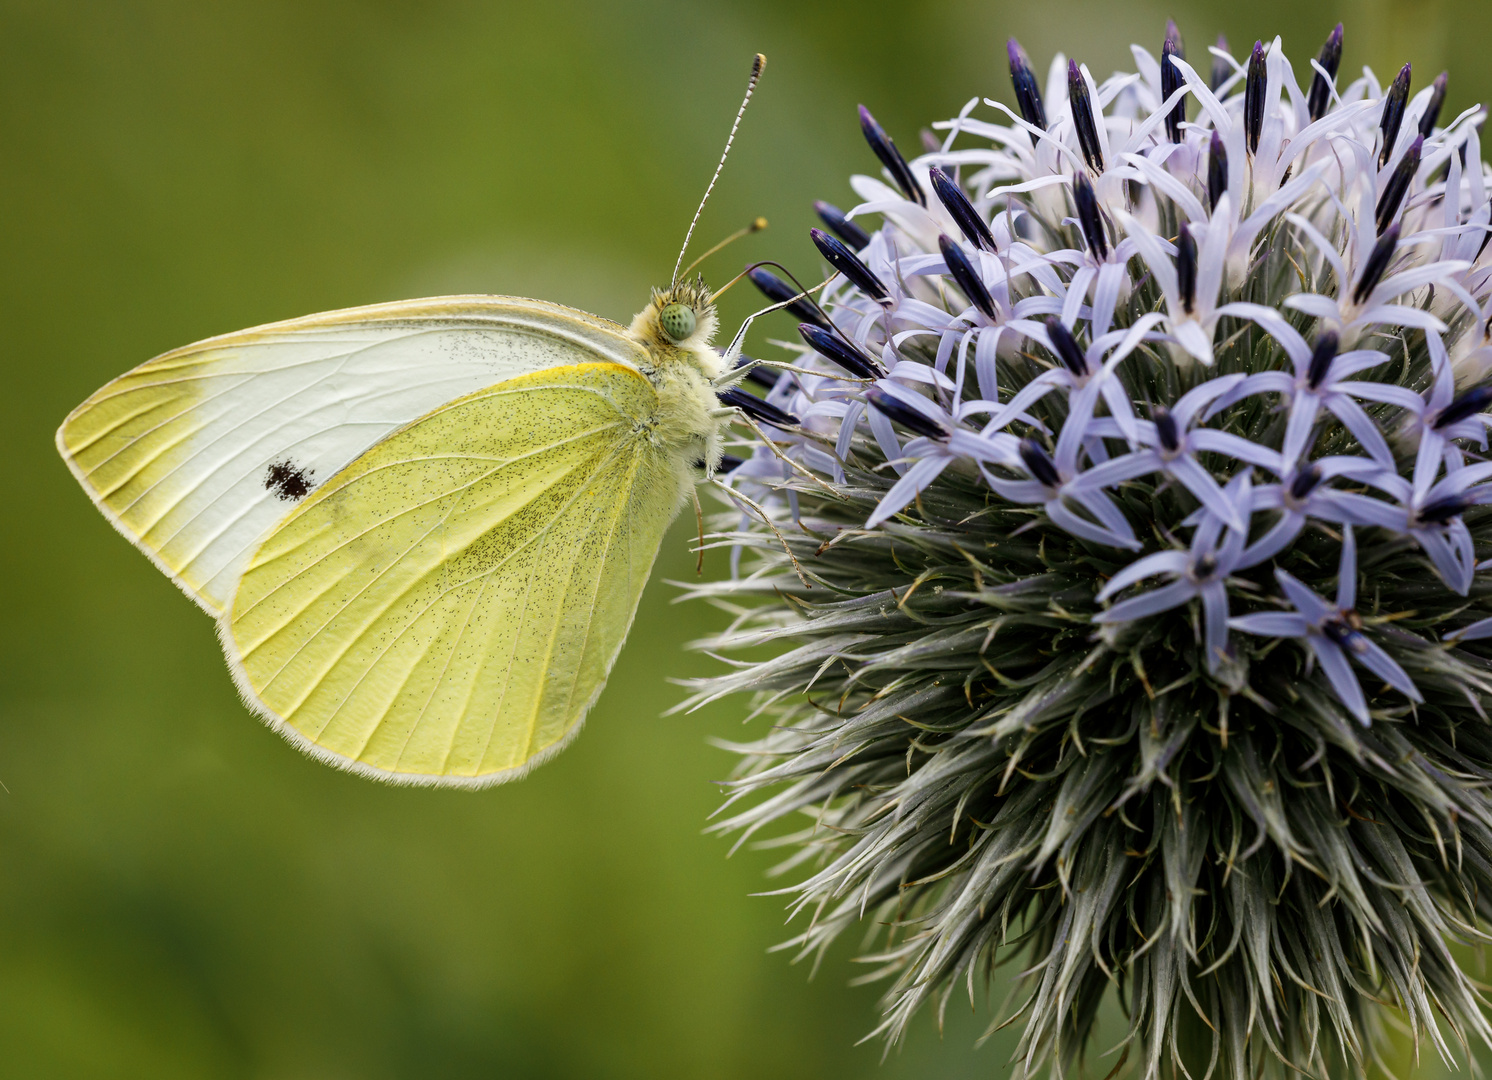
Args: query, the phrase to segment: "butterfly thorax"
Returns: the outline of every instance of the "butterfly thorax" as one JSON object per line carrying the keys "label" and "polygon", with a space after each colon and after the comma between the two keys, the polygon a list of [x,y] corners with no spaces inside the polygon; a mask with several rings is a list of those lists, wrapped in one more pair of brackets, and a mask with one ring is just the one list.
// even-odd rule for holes
{"label": "butterfly thorax", "polygon": [[643,370],[659,394],[659,409],[650,436],[654,442],[671,450],[684,450],[712,466],[719,460],[721,419],[714,384],[723,371],[723,362],[711,343],[719,322],[707,288],[699,281],[677,283],[667,290],[655,290],[649,304],[635,316],[627,332],[646,349],[650,364]]}

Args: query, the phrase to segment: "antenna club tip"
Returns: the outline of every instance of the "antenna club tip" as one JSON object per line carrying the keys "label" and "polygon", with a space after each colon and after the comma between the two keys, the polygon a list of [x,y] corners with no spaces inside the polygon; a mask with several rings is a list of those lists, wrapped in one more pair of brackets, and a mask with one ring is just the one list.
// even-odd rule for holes
{"label": "antenna club tip", "polygon": [[768,227],[768,220],[764,217],[758,216],[750,224],[749,229],[752,233],[764,230]]}
{"label": "antenna club tip", "polygon": [[767,59],[764,54],[758,52],[755,54],[752,67],[752,79],[759,78],[763,71],[767,63]]}

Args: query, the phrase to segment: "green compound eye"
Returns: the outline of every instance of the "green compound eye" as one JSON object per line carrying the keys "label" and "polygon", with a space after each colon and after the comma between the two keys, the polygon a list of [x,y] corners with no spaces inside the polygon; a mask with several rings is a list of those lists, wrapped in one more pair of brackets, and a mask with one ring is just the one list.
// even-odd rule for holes
{"label": "green compound eye", "polygon": [[658,317],[660,326],[668,337],[677,342],[688,338],[696,329],[696,314],[690,307],[679,303],[672,303],[663,308]]}

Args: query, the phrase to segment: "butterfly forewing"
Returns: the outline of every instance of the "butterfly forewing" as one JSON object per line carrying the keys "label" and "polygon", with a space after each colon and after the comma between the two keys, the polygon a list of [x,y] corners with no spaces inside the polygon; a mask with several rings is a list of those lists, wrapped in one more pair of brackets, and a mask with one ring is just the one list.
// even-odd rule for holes
{"label": "butterfly forewing", "polygon": [[327,313],[216,338],[163,355],[112,381],[72,412],[58,432],[58,449],[101,510],[200,604],[216,614],[228,606],[247,558],[261,540],[296,504],[383,437],[453,399],[522,373],[589,359],[635,364],[646,354],[613,323],[558,305],[512,298],[466,296],[409,301]]}
{"label": "butterfly forewing", "polygon": [[666,527],[681,499],[688,464],[646,437],[659,401],[651,383],[625,364],[588,363],[554,368],[519,377],[452,402],[375,445],[299,505],[257,549],[244,572],[225,625],[225,645],[241,686],[261,711],[302,745],[341,764],[415,782],[483,783],[506,779],[560,748],[577,729],[621,647]]}

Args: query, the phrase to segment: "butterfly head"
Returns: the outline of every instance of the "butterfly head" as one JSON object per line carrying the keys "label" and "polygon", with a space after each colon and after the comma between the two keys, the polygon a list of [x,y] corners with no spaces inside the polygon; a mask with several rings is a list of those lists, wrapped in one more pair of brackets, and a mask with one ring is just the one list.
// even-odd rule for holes
{"label": "butterfly head", "polygon": [[631,332],[661,361],[684,354],[711,359],[712,366],[719,365],[710,346],[718,326],[718,319],[710,291],[700,279],[676,282],[666,290],[655,290],[650,302],[632,321]]}

